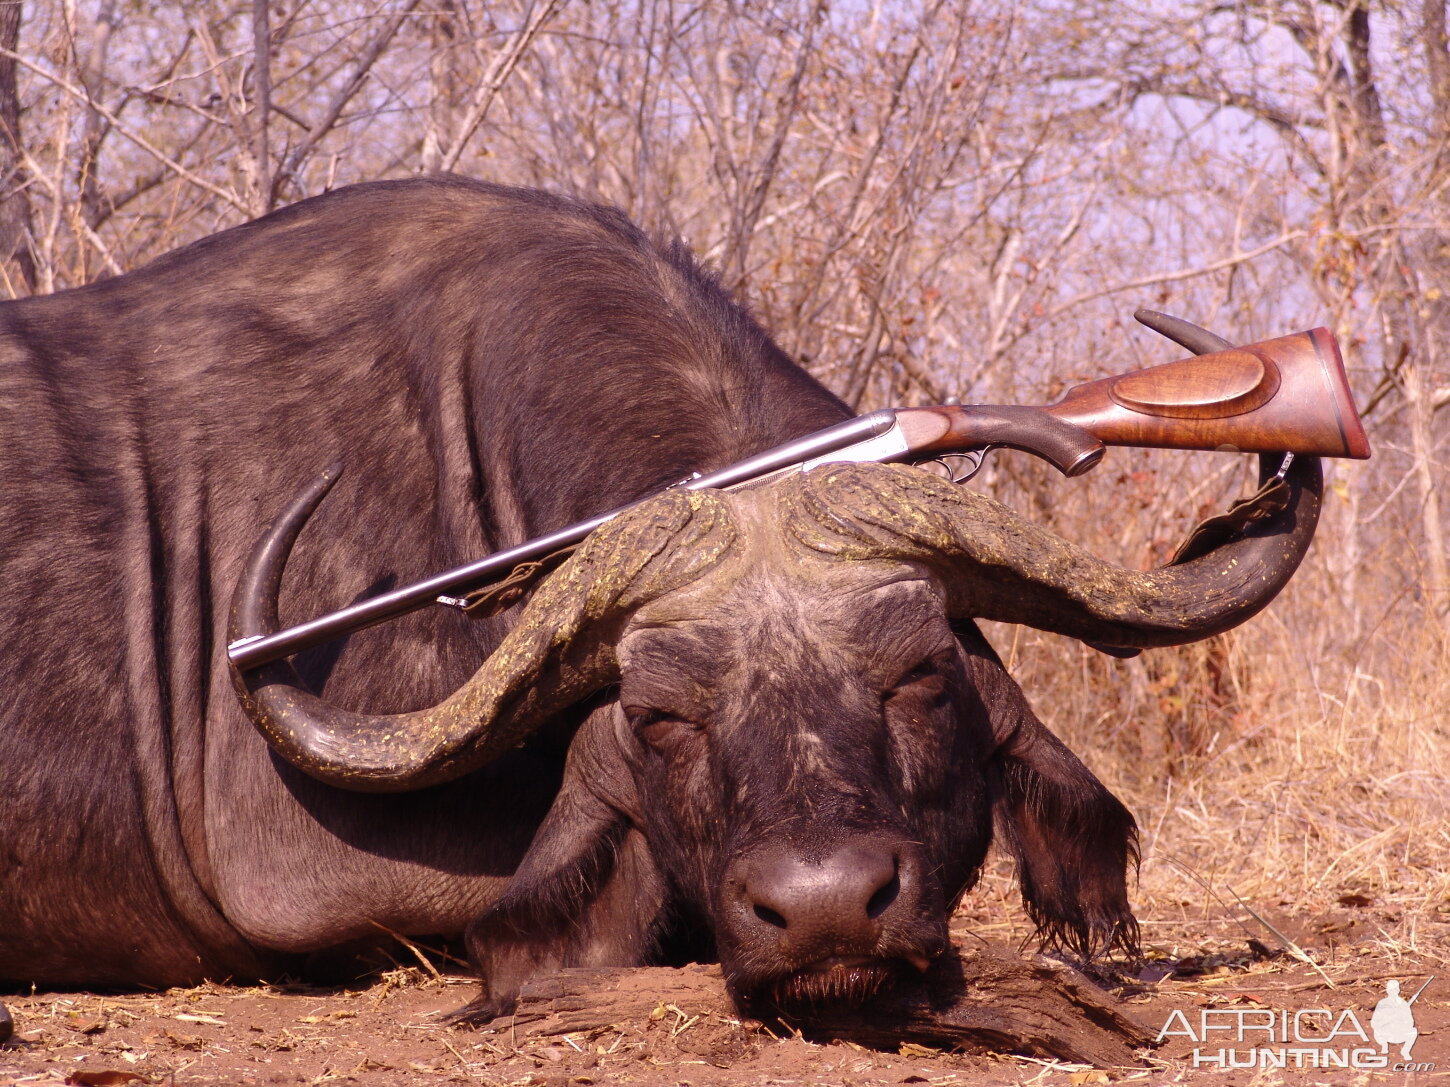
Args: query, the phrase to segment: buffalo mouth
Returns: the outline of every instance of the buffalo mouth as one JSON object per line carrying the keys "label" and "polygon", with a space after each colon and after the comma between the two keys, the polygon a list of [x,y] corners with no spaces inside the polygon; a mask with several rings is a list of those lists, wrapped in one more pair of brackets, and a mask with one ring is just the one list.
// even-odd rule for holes
{"label": "buffalo mouth", "polygon": [[895,986],[904,964],[893,960],[865,957],[830,957],[756,985],[747,1003],[761,1009],[768,1008],[780,1014],[799,1014],[835,1007],[855,1007],[865,1004]]}

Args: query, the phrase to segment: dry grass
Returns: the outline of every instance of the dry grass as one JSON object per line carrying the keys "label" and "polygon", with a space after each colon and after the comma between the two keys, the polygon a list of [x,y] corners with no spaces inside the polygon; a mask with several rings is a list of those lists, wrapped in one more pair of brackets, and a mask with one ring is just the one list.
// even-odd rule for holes
{"label": "dry grass", "polygon": [[[1288,587],[1264,612],[1225,636],[1174,649],[1149,650],[1134,660],[1116,661],[1065,638],[991,624],[986,631],[1040,715],[1135,813],[1142,832],[1142,867],[1134,902],[1149,942],[1194,945],[1208,934],[1282,944],[1261,922],[1288,915],[1354,926],[1341,946],[1371,942],[1390,955],[1420,954],[1444,963],[1450,922],[1450,639],[1444,604],[1427,592],[1427,544],[1416,518],[1392,513],[1374,461],[1366,466],[1327,462],[1324,509],[1314,547]],[[1252,486],[1250,458],[1115,451],[1113,459],[1084,481],[1063,482],[1005,465],[990,479],[1003,498],[1104,558],[1144,567],[1163,563],[1194,520],[1223,509]],[[1011,874],[1004,865],[991,875],[984,893],[1011,898]]]}
{"label": "dry grass", "polygon": [[[1345,932],[1317,943],[1354,952],[1450,963],[1445,940],[1450,924],[1450,637],[1426,607],[1401,606],[1361,639],[1341,638],[1337,653],[1306,649],[1315,642],[1335,645],[1324,625],[1335,613],[1314,591],[1299,591],[1241,630],[1204,646],[1152,651],[1134,662],[1112,662],[1063,639],[991,630],[1040,713],[1135,813],[1142,829],[1143,861],[1134,900],[1150,947],[1172,955],[1203,948],[1212,935],[1242,943],[1250,934],[1271,946],[1282,945],[1308,922]],[[999,862],[978,894],[1012,899],[1010,870]],[[1325,574],[1305,571],[1311,589]]]}

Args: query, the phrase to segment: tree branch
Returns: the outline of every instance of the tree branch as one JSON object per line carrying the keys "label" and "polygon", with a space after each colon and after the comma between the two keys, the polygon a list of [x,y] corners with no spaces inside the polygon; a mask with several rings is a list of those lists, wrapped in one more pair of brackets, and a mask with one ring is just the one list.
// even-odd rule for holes
{"label": "tree branch", "polygon": [[255,178],[255,191],[258,204],[257,215],[271,210],[276,195],[271,181],[268,125],[271,108],[271,58],[269,0],[253,0],[253,14],[254,63],[253,68],[254,92],[253,153]]}
{"label": "tree branch", "polygon": [[[30,249],[31,213],[22,139],[16,65],[12,56],[0,57],[0,267],[13,261],[13,277],[7,273],[7,286],[12,297],[19,293],[34,293],[36,279],[34,259]],[[22,11],[20,0],[5,0],[0,6],[0,48],[11,54],[18,48]],[[23,290],[17,293],[16,284]]]}
{"label": "tree branch", "polygon": [[370,71],[390,43],[409,14],[417,7],[419,0],[404,0],[403,4],[384,24],[362,52],[347,81],[330,102],[321,119],[312,125],[307,137],[294,148],[284,164],[273,177],[271,199],[274,203],[284,180],[290,180],[299,191],[303,191],[299,174],[304,162],[321,141],[335,126],[343,110],[362,87]]}
{"label": "tree branch", "polygon": [[494,61],[476,89],[472,103],[459,128],[453,145],[441,159],[440,170],[451,171],[456,167],[466,146],[486,116],[496,96],[520,62],[537,35],[553,17],[559,6],[559,0],[546,0],[541,4],[532,4],[525,17],[524,25],[517,31],[504,49],[496,55]]}
{"label": "tree branch", "polygon": [[85,104],[103,117],[117,131],[152,156],[179,177],[219,198],[245,215],[250,211],[245,203],[237,198],[236,194],[209,181],[174,160],[144,136],[132,129],[99,103],[94,101],[86,90],[31,61],[13,50],[0,47],[0,56],[7,57],[62,90],[69,96]]}

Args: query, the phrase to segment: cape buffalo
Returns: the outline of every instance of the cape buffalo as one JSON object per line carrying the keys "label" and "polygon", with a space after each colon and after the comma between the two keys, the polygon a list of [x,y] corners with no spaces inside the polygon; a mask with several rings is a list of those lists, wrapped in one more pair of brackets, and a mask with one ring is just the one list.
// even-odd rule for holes
{"label": "cape buffalo", "polygon": [[[476,623],[434,608],[248,675],[240,709],[223,656],[226,641],[313,616],[609,509],[849,416],[844,404],[795,365],[680,245],[658,246],[610,208],[449,177],[346,187],[203,240],[127,275],[0,309],[0,561],[9,603],[0,618],[1,980],[23,986],[164,986],[302,970],[306,954],[378,939],[379,932],[464,935],[483,982],[473,1017],[504,1011],[529,975],[567,965],[719,959],[741,1003],[859,998],[943,951],[948,915],[976,875],[994,830],[1018,863],[1027,906],[1045,939],[1084,955],[1136,943],[1124,882],[1136,835],[1131,815],[1038,720],[970,619],[986,615],[1124,648],[1187,641],[1240,622],[1276,593],[1307,548],[1317,510],[1318,464],[1299,461],[1287,510],[1200,559],[1144,574],[1105,565],[989,500],[914,467],[870,465],[822,468],[727,493],[672,491],[603,527],[519,609]],[[256,539],[299,487],[339,457],[347,472],[306,490],[247,564]]]}

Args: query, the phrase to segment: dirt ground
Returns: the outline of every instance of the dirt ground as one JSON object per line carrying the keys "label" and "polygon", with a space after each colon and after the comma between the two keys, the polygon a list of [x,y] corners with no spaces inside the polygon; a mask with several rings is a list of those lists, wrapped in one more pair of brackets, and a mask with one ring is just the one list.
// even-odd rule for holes
{"label": "dirt ground", "polygon": [[[401,965],[338,988],[209,986],[144,994],[47,993],[4,997],[15,1019],[15,1035],[0,1051],[0,1087],[46,1083],[111,1084],[487,1084],[491,1087],[586,1087],[614,1082],[660,1087],[929,1084],[1076,1084],[1124,1081],[1266,1087],[1276,1084],[1450,1083],[1450,981],[1441,956],[1450,943],[1450,917],[1434,909],[1415,922],[1415,950],[1377,938],[1405,919],[1351,902],[1326,911],[1262,917],[1260,937],[1241,918],[1195,922],[1201,938],[1186,945],[1183,924],[1162,920],[1145,925],[1148,962],[1110,988],[1133,1015],[1164,1043],[1142,1053],[1142,1068],[1099,1069],[1013,1055],[949,1053],[911,1043],[889,1052],[844,1042],[817,1045],[793,1036],[779,1037],[730,1016],[662,1002],[646,1015],[589,1033],[526,1039],[506,1019],[483,1031],[451,1029],[436,1019],[470,997],[472,979],[434,965]],[[1371,1012],[1393,978],[1408,998],[1439,970],[1412,1007],[1419,1034],[1412,1048],[1412,1071],[1397,1067],[1400,1046],[1391,1046],[1383,1068],[1345,1068],[1332,1063],[1341,1052],[1360,1063],[1381,1053],[1372,1036]],[[953,926],[958,941],[980,941],[1003,922],[965,914]],[[1254,1068],[1219,1067],[1251,1060]]]}

